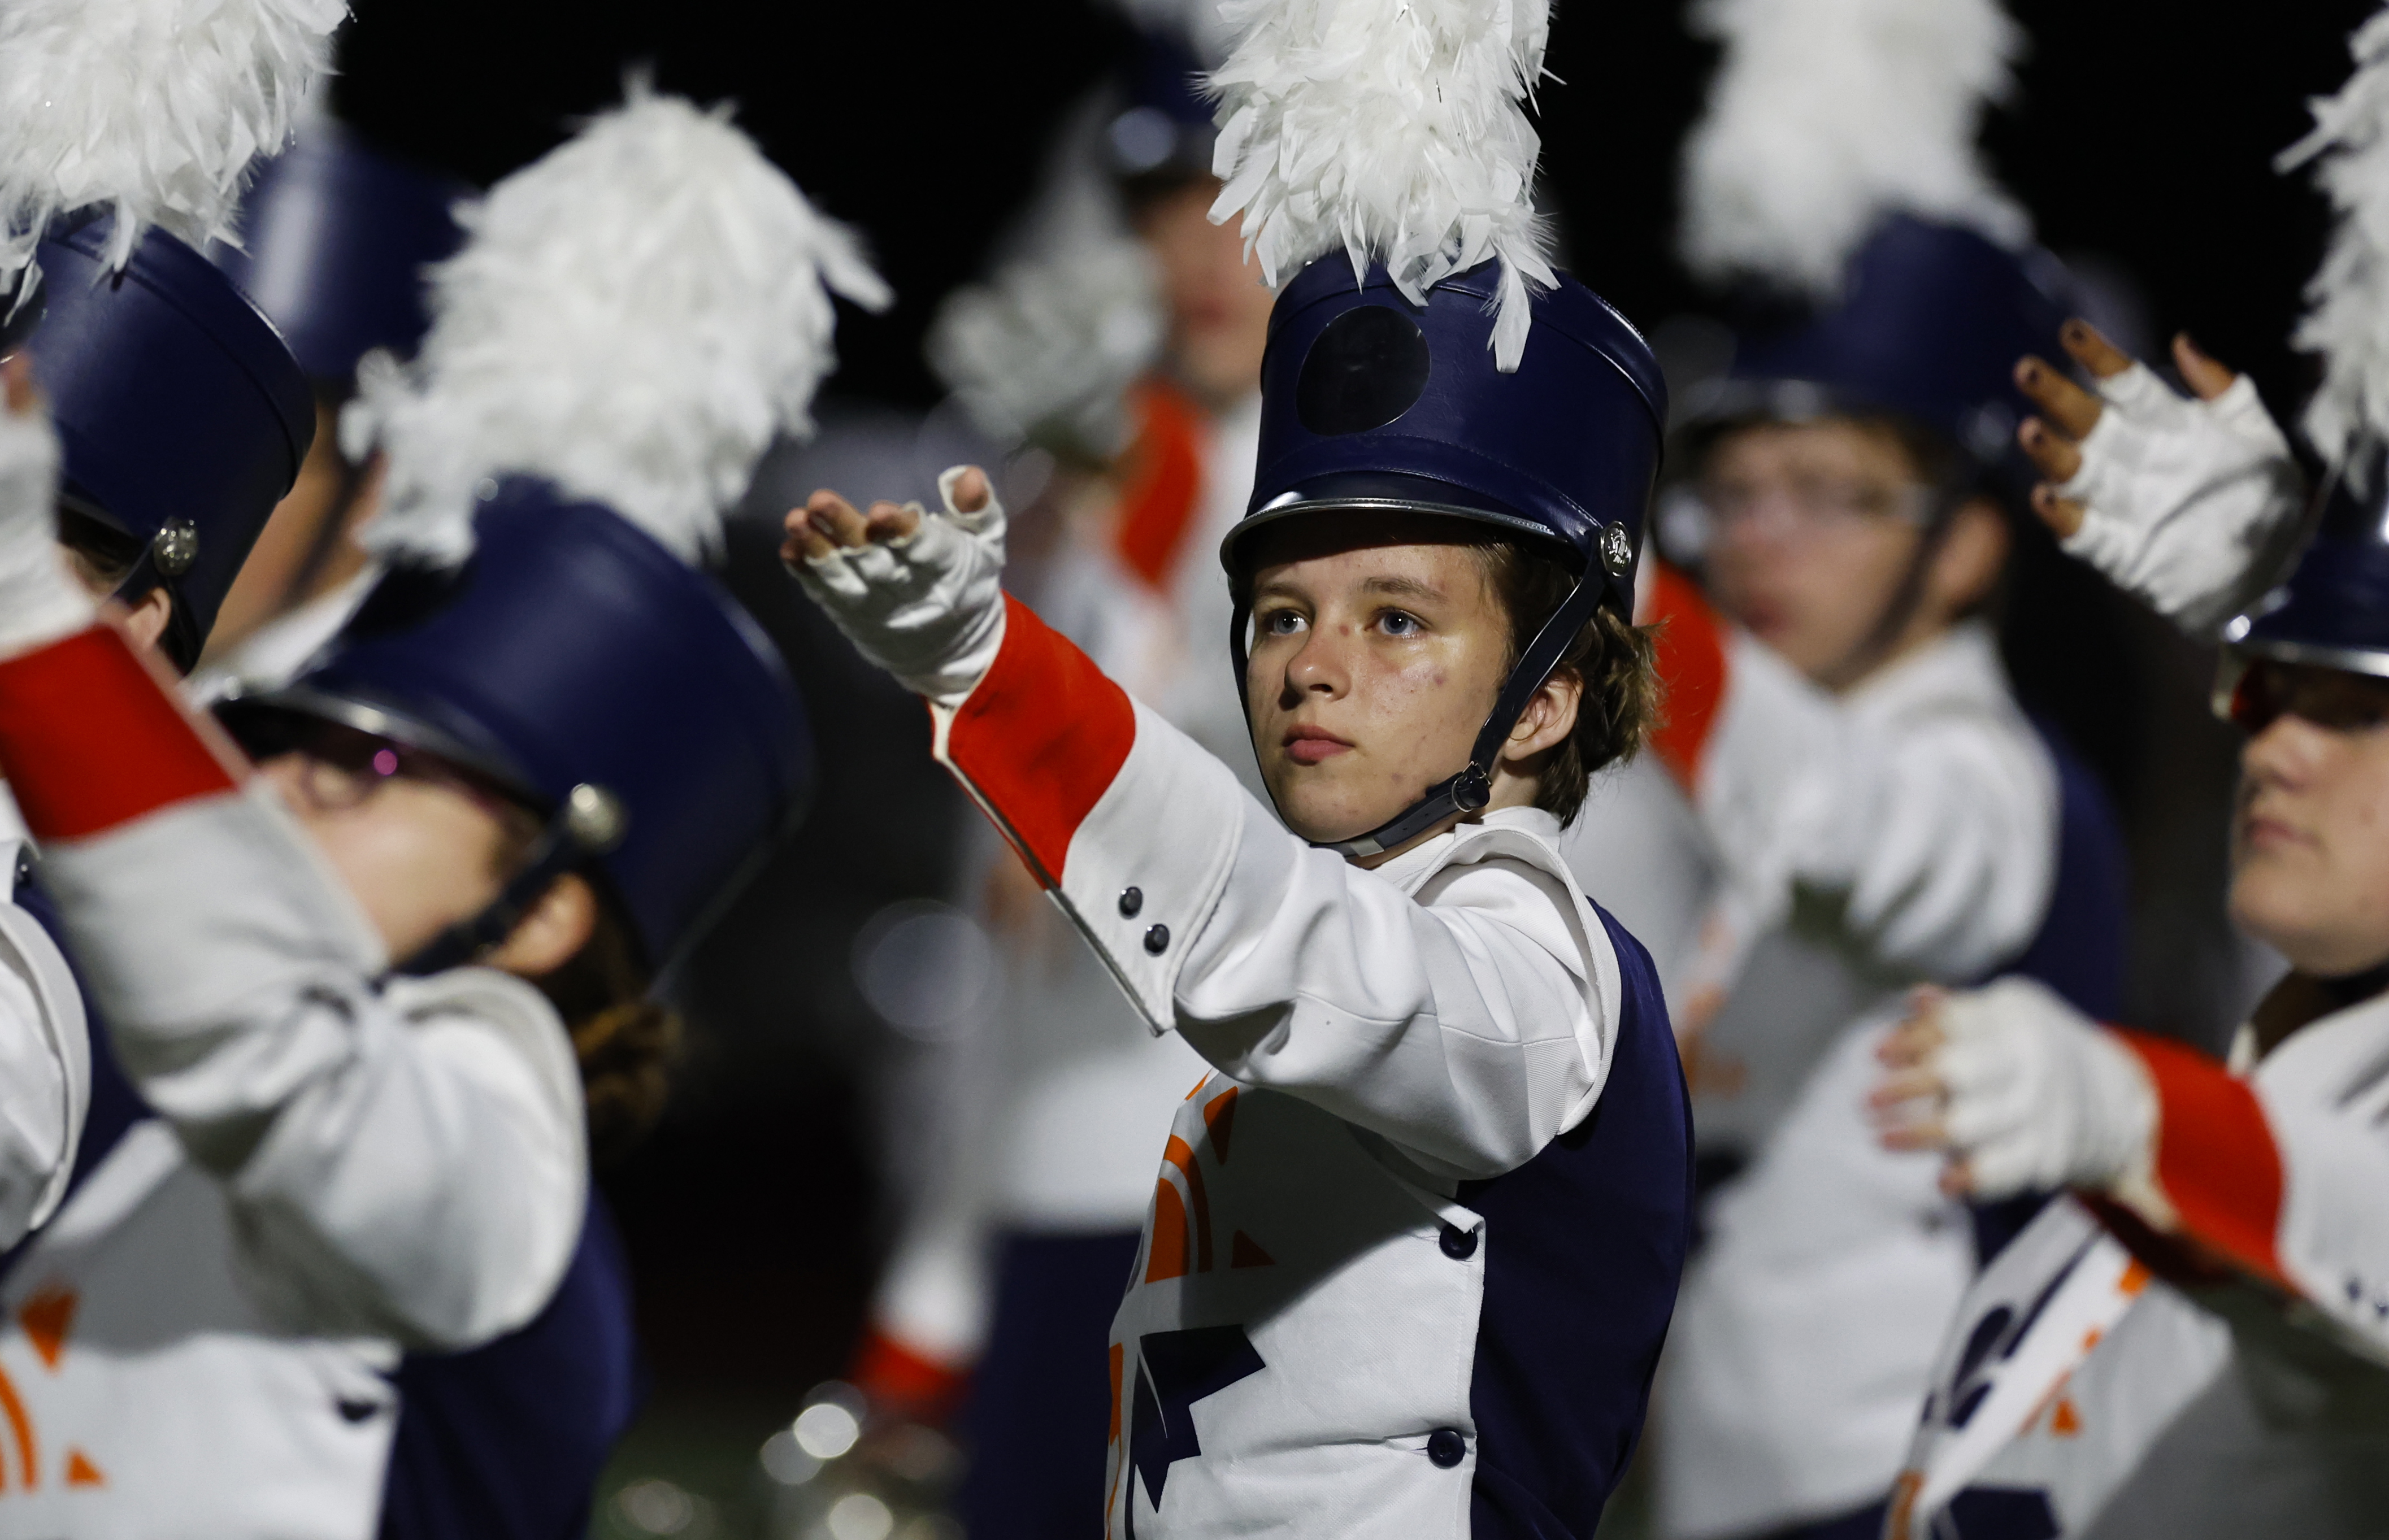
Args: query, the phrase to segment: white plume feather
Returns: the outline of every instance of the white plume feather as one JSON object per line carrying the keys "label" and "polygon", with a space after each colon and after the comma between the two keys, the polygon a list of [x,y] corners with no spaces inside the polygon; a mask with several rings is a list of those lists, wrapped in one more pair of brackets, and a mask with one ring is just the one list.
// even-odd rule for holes
{"label": "white plume feather", "polygon": [[2359,434],[2368,431],[2389,439],[2389,9],[2370,19],[2349,40],[2356,70],[2338,95],[2310,103],[2317,126],[2279,158],[2281,171],[2312,163],[2315,178],[2334,207],[2338,218],[2322,262],[2306,289],[2308,309],[2293,337],[2297,347],[2321,354],[2325,365],[2322,384],[2306,409],[2303,425],[2312,443],[2334,465],[2344,460]]}
{"label": "white plume feather", "polygon": [[632,85],[628,104],[592,121],[571,140],[458,210],[469,237],[460,253],[431,270],[434,325],[411,364],[369,356],[342,437],[351,448],[378,442],[390,465],[384,510],[365,531],[366,543],[382,554],[452,562],[469,552],[477,483],[510,473],[543,476],[572,494],[603,502],[690,560],[718,543],[721,511],[740,496],[774,433],[810,433],[811,396],[834,364],[832,291],[874,310],[891,299],[851,230],[819,214],[727,116]]}
{"label": "white plume feather", "polygon": [[1272,287],[1317,257],[1341,247],[1360,274],[1373,257],[1415,304],[1437,280],[1493,258],[1502,264],[1492,341],[1498,368],[1515,369],[1529,328],[1527,283],[1553,284],[1546,233],[1530,202],[1539,141],[1524,110],[1542,72],[1550,0],[1226,0],[1226,15],[1241,40],[1211,82],[1223,94],[1214,170],[1226,185],[1211,212],[1216,221],[1242,211],[1247,249]]}
{"label": "white plume feather", "polygon": [[230,217],[252,157],[279,150],[287,138],[293,115],[329,59],[331,34],[347,14],[345,0],[6,0],[0,7],[0,283],[27,267],[46,223],[58,212],[94,205],[110,206],[116,215],[109,260],[120,268],[146,229],[160,225],[197,248],[233,236]]}
{"label": "white plume feather", "polygon": [[2029,218],[1993,181],[1975,141],[1986,107],[2008,98],[2025,36],[1995,0],[1699,0],[1690,24],[1724,47],[1704,119],[1686,144],[1682,255],[1695,274],[1715,283],[1753,276],[1823,302],[1837,298],[1849,258],[1885,215],[1896,212],[1974,227],[1993,240],[2019,246],[2030,237]]}

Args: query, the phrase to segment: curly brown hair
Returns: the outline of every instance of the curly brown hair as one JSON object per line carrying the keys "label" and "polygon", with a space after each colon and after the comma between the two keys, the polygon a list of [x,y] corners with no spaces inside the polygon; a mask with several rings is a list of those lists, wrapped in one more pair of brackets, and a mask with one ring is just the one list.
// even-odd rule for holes
{"label": "curly brown hair", "polygon": [[[592,1159],[601,1165],[623,1155],[654,1126],[669,1096],[671,1073],[683,1053],[683,1020],[673,1007],[651,996],[652,975],[628,923],[600,879],[585,875],[596,902],[593,930],[579,950],[555,970],[529,980],[556,1008],[573,1044],[581,1076]],[[527,860],[542,827],[530,810],[509,803],[495,868],[501,878],[509,877]]]}
{"label": "curly brown hair", "polygon": [[[1655,668],[1654,629],[1636,625],[1604,603],[1580,630],[1553,669],[1575,672],[1583,681],[1575,728],[1568,738],[1552,750],[1539,778],[1535,806],[1556,816],[1564,826],[1573,821],[1588,795],[1591,776],[1605,766],[1631,759],[1661,723],[1663,691]],[[1575,588],[1576,578],[1556,560],[1508,541],[1474,545],[1487,586],[1511,617],[1509,663],[1512,667]]]}

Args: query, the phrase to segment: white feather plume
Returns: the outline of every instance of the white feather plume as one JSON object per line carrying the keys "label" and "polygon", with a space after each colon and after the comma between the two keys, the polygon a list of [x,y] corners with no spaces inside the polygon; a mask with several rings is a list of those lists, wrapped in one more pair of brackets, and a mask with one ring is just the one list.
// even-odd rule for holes
{"label": "white feather plume", "polygon": [[1414,304],[1441,278],[1495,258],[1501,266],[1492,340],[1498,368],[1516,368],[1530,325],[1527,284],[1552,285],[1547,233],[1530,202],[1539,140],[1525,111],[1542,71],[1550,19],[1549,0],[1226,0],[1226,16],[1241,40],[1211,82],[1223,95],[1214,170],[1226,185],[1211,213],[1220,222],[1242,210],[1246,247],[1273,287],[1312,260],[1341,247],[1359,274],[1375,258]]}
{"label": "white feather plume", "polygon": [[2364,431],[2389,439],[2389,9],[2370,19],[2349,40],[2356,70],[2338,95],[2311,102],[2316,127],[2279,158],[2281,171],[2311,163],[2316,180],[2330,199],[2338,217],[2321,264],[2306,288],[2308,309],[2293,337],[2297,347],[2321,354],[2325,368],[2321,386],[2306,408],[2303,424],[2310,440],[2332,464],[2340,464]]}
{"label": "white feather plume", "polygon": [[411,364],[368,357],[342,435],[353,452],[377,442],[389,459],[384,509],[364,533],[379,554],[451,562],[469,553],[477,484],[509,473],[543,476],[574,495],[603,502],[691,561],[717,546],[722,511],[744,492],[757,461],[776,433],[809,434],[814,389],[834,366],[832,291],[875,311],[891,299],[851,230],[820,214],[720,108],[709,112],[633,83],[627,105],[592,120],[573,139],[458,210],[469,236],[463,250],[430,272],[434,324]]}
{"label": "white feather plume", "polygon": [[252,157],[276,151],[287,142],[293,115],[329,59],[331,34],[347,14],[345,0],[6,0],[0,7],[0,284],[28,266],[45,225],[58,212],[94,205],[112,207],[116,217],[108,260],[120,268],[146,229],[160,225],[197,248],[233,236],[230,217]]}
{"label": "white feather plume", "polygon": [[1824,303],[1838,297],[1848,261],[1883,218],[1895,211],[1972,227],[2005,245],[2030,239],[2029,218],[1996,185],[1975,143],[1983,113],[2013,91],[2012,64],[2025,52],[2025,35],[1994,0],[1699,0],[1691,16],[1694,31],[1724,45],[1706,112],[1685,146],[1681,252],[1695,274],[1715,283],[1753,277]]}

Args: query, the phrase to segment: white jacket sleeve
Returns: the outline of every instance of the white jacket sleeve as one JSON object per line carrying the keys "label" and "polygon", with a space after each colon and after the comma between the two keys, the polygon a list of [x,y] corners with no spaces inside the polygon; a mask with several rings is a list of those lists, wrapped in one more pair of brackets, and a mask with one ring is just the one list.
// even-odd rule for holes
{"label": "white jacket sleeve", "polygon": [[934,708],[939,753],[1044,880],[1156,1030],[1172,1029],[1236,1080],[1299,1096],[1397,1144],[1428,1168],[1450,1177],[1488,1177],[1521,1164],[1591,1110],[1603,1080],[1616,1028],[1615,963],[1604,935],[1591,935],[1564,880],[1509,851],[1496,831],[1483,831],[1484,856],[1435,872],[1417,893],[1303,843],[1238,785],[1232,772],[1106,679],[1076,649],[1015,604],[994,664],[959,709]]}
{"label": "white jacket sleeve", "polygon": [[[32,914],[0,899],[0,1247],[12,1246],[48,1217],[65,1194],[88,1106],[90,1083],[88,1028],[81,996],[64,958]],[[0,882],[14,874],[15,842],[0,838]]]}
{"label": "white jacket sleeve", "polygon": [[[386,962],[368,923],[268,789],[223,757],[111,631],[95,630],[0,664],[0,756],[45,854],[45,875],[122,1068],[198,1164],[220,1176],[240,1215],[245,1258],[256,1287],[314,1330],[365,1331],[446,1349],[472,1345],[526,1322],[552,1294],[578,1238],[586,1190],[584,1129],[574,1055],[556,1014],[527,984],[477,968],[377,988]],[[72,713],[43,705],[72,698]]]}
{"label": "white jacket sleeve", "polygon": [[1691,792],[1742,923],[1753,937],[1782,923],[1800,888],[1838,898],[1846,925],[1878,962],[1917,976],[1962,981],[1999,964],[2025,945],[2039,923],[2054,880],[2058,801],[2054,770],[2044,747],[2006,694],[1988,633],[1969,624],[1842,697],[1819,689],[1753,637],[1727,627],[1679,581],[1671,586],[1662,667],[1705,653],[1713,697],[1694,705],[1699,732],[1661,740],[1661,752]]}

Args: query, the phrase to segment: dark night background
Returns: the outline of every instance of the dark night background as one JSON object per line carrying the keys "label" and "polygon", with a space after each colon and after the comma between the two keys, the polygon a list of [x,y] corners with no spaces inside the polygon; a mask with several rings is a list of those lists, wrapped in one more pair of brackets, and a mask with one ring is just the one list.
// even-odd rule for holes
{"label": "dark night background", "polygon": [[[918,707],[864,674],[792,604],[759,528],[735,541],[733,581],[790,649],[824,745],[824,789],[813,821],[707,950],[687,988],[698,1038],[674,1109],[657,1137],[607,1178],[633,1249],[659,1395],[784,1406],[843,1361],[884,1236],[866,1091],[894,1051],[851,980],[847,954],[864,918],[893,899],[941,892],[962,810],[929,762]],[[570,119],[615,101],[625,64],[649,62],[662,89],[739,104],[739,119],[825,210],[865,229],[901,300],[888,317],[842,316],[840,401],[921,411],[937,396],[918,352],[923,327],[945,290],[975,274],[990,239],[1029,191],[1049,131],[1124,45],[1126,26],[1095,0],[877,6],[599,0],[357,0],[335,108],[385,147],[485,184],[557,143]],[[2253,370],[2278,414],[2295,409],[2309,374],[2285,343],[2325,231],[2319,198],[2269,163],[2307,124],[2305,102],[2344,78],[2346,33],[2372,6],[2359,0],[2250,8],[2133,0],[2011,0],[2035,44],[2016,98],[1987,128],[1991,158],[2053,250],[2129,276],[2145,306],[2148,339],[2187,327],[2217,357]],[[2230,746],[2203,714],[2204,660],[2141,615],[2061,574],[2040,590],[2021,670],[2103,773],[2131,828],[2141,916],[2133,1007],[2143,1021],[2199,1037],[2215,1031],[2213,996],[2229,972],[2216,896]],[[1561,4],[1541,103],[1548,186],[1576,272],[1646,328],[1701,301],[1668,253],[1677,146],[1698,107],[1711,53],[1683,32],[1680,3]]]}

